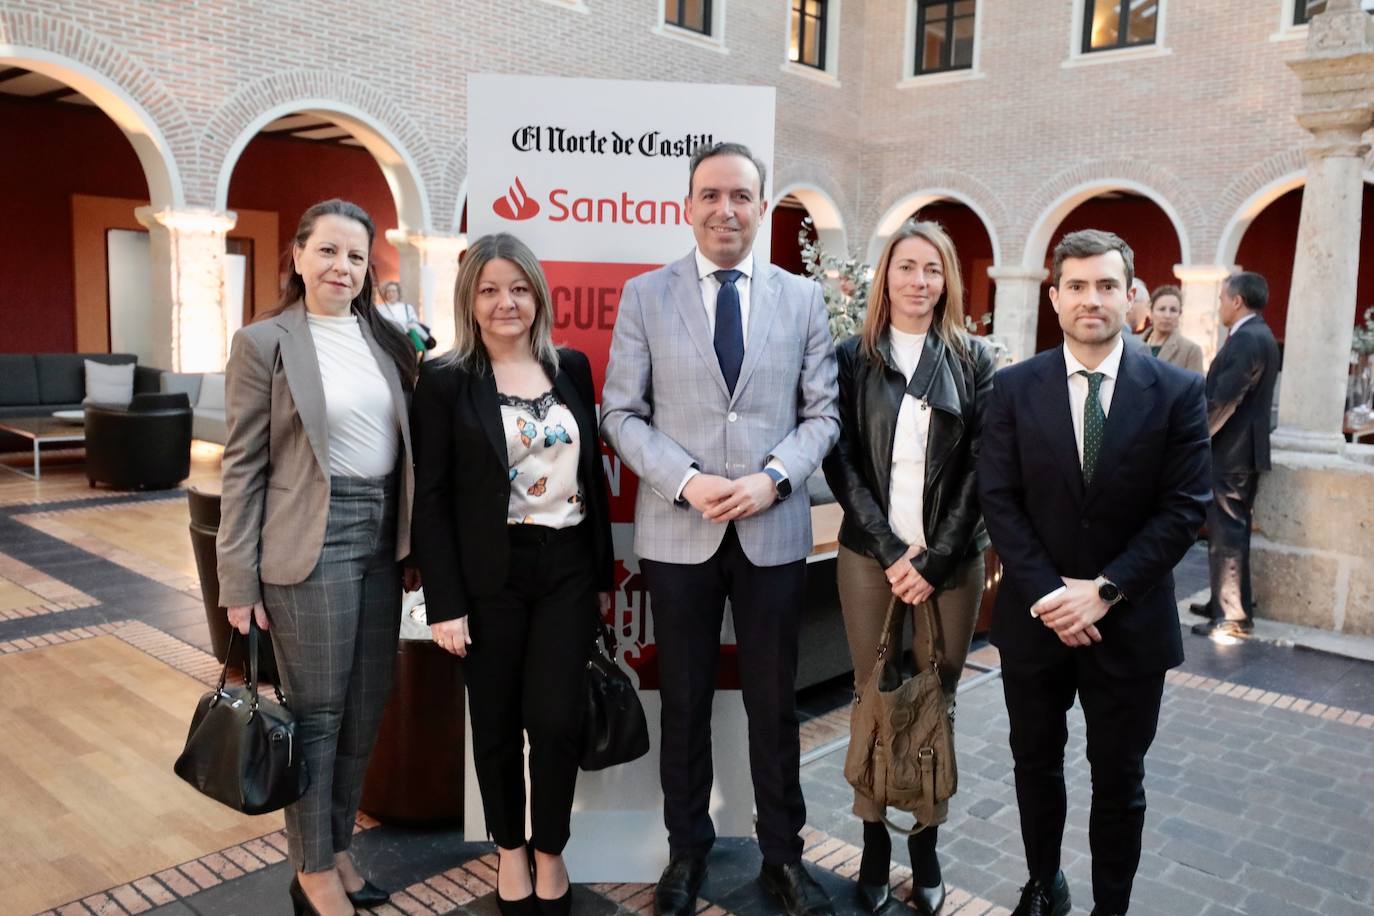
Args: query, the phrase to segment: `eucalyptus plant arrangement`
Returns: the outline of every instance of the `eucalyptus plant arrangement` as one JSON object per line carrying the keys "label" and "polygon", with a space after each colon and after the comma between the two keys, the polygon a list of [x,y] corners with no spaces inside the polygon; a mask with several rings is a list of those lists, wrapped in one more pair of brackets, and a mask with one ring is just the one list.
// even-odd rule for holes
{"label": "eucalyptus plant arrangement", "polygon": [[1363,312],[1363,321],[1355,327],[1352,343],[1352,362],[1355,362],[1355,357],[1374,354],[1374,306],[1370,306]]}
{"label": "eucalyptus plant arrangement", "polygon": [[869,294],[871,267],[853,257],[840,258],[827,252],[811,234],[813,223],[810,216],[803,219],[798,239],[806,275],[821,286],[828,315],[829,331],[837,343],[855,334],[862,324]]}

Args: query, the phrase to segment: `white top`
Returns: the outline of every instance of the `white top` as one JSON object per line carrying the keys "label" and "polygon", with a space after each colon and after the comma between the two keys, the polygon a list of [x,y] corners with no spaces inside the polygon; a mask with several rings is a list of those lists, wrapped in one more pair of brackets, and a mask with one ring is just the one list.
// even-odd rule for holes
{"label": "white top", "polygon": [[583,491],[579,479],[579,427],[569,409],[552,389],[533,401],[498,392],[508,458],[511,489],[507,524],[532,524],[556,528],[572,527],[581,522],[586,514]]}
{"label": "white top", "polygon": [[739,297],[742,332],[742,340],[747,349],[750,306],[750,294],[753,259],[752,253],[746,256],[744,260],[732,268],[722,268],[709,260],[697,249],[695,253],[700,292],[707,317],[708,329],[713,337],[715,326],[716,298],[722,284],[712,275],[717,271],[723,269],[732,269],[741,271],[743,275],[736,280],[735,284]]}
{"label": "white top", "polygon": [[418,322],[418,315],[413,305],[402,302],[394,303],[381,303],[374,306],[381,315],[404,329],[409,322]]}
{"label": "white top", "polygon": [[1095,370],[1089,370],[1073,356],[1066,343],[1063,349],[1066,367],[1069,401],[1077,449],[1081,468],[1083,459],[1085,406],[1089,391],[1088,379],[1084,376],[1076,374],[1080,371],[1095,371],[1105,375],[1099,390],[1099,399],[1105,416],[1109,416],[1116,381],[1125,344],[1119,339],[1117,345]]}
{"label": "white top", "polygon": [[[888,521],[893,533],[909,546],[925,547],[926,543],[923,518],[924,474],[931,412],[927,403],[908,392],[903,397],[895,426],[888,508]],[[909,384],[925,346],[926,334],[909,334],[889,325],[889,338],[893,359]]]}
{"label": "white top", "polygon": [[328,432],[330,476],[378,477],[390,474],[395,467],[400,446],[399,422],[389,386],[368,343],[364,338],[356,316],[331,317],[307,313],[308,326],[315,346],[325,398]]}

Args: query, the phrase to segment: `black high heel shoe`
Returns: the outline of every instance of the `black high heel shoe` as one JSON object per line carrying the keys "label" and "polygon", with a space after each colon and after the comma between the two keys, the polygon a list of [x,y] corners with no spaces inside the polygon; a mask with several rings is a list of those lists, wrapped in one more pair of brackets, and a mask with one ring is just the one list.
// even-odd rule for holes
{"label": "black high heel shoe", "polygon": [[859,904],[865,912],[876,914],[885,908],[892,900],[889,876],[891,853],[891,842],[885,824],[865,821],[863,825],[863,849],[860,870],[857,878],[856,895]]}
{"label": "black high heel shoe", "polygon": [[[908,837],[908,846],[913,872],[913,882],[910,904],[916,911],[924,916],[938,916],[945,902],[946,892],[936,851],[937,827],[931,827]],[[934,884],[924,885],[921,879],[929,880],[934,877]]]}
{"label": "black high heel shoe", "polygon": [[360,909],[378,906],[388,901],[390,897],[390,893],[383,890],[365,878],[363,885],[357,892],[346,892],[348,899],[355,907]]}
{"label": "black high heel shoe", "polygon": [[300,883],[298,875],[294,875],[289,888],[289,895],[292,903],[295,916],[320,916],[318,911],[308,897]]}
{"label": "black high heel shoe", "polygon": [[527,847],[527,863],[530,867],[531,883],[531,892],[526,896],[516,900],[508,900],[500,897],[499,884],[500,860],[498,856],[496,901],[498,910],[503,916],[539,916],[540,911],[533,888],[533,858]]}
{"label": "black high heel shoe", "polygon": [[[572,900],[572,883],[569,877],[567,888],[559,898],[549,899],[536,896],[535,900],[538,913],[542,916],[570,916]],[[532,881],[535,879],[534,870],[534,856],[531,854]]]}

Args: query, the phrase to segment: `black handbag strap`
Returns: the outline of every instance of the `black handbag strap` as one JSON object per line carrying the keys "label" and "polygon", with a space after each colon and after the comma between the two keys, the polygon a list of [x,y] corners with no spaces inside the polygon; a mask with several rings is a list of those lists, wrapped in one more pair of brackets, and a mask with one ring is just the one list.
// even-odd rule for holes
{"label": "black handbag strap", "polygon": [[[258,707],[259,660],[258,655],[260,630],[250,609],[250,625],[247,637],[247,650],[248,662],[244,671],[246,688],[250,696],[251,710],[255,713]],[[239,634],[236,627],[231,626],[229,642],[226,647],[225,660],[217,686],[216,695],[223,693],[227,679],[229,664],[235,637]],[[273,688],[276,701],[284,707],[288,705],[285,697],[279,685],[274,683]]]}
{"label": "black handbag strap", "polygon": [[[938,670],[940,664],[943,660],[942,634],[938,634],[931,599],[921,602],[925,623],[930,633],[930,655],[928,659],[931,667]],[[891,645],[894,624],[896,620],[896,610],[898,606],[911,607],[907,603],[900,602],[894,594],[890,599],[878,647],[878,659],[884,659]]]}

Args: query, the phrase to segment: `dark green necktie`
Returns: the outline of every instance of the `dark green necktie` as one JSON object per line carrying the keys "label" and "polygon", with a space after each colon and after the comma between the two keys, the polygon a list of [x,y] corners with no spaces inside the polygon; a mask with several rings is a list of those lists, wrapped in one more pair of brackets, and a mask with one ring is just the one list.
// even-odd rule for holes
{"label": "dark green necktie", "polygon": [[1101,448],[1106,418],[1100,399],[1100,391],[1102,382],[1105,377],[1105,373],[1080,370],[1076,373],[1088,379],[1088,395],[1084,406],[1082,471],[1085,484],[1091,482]]}

